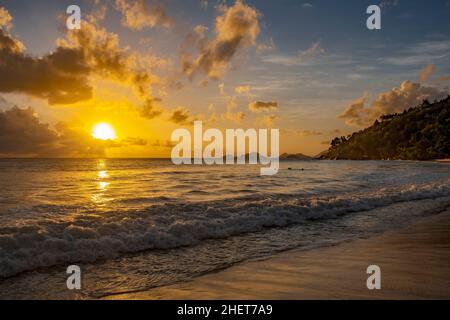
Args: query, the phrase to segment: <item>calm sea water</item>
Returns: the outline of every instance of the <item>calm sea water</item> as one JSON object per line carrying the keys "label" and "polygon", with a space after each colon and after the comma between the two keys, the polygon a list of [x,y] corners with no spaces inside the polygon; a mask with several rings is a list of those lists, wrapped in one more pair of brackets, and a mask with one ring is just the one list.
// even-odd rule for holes
{"label": "calm sea water", "polygon": [[[93,298],[118,293],[136,291],[187,280],[199,275],[226,267],[244,260],[269,257],[277,252],[294,248],[309,249],[365,237],[404,225],[420,217],[438,212],[450,204],[450,165],[442,163],[365,161],[310,161],[282,163],[279,175],[262,177],[257,166],[174,166],[167,160],[130,159],[84,160],[12,160],[0,160],[0,298]],[[74,293],[67,290],[65,268],[72,264],[80,265],[83,273],[83,290]]]}

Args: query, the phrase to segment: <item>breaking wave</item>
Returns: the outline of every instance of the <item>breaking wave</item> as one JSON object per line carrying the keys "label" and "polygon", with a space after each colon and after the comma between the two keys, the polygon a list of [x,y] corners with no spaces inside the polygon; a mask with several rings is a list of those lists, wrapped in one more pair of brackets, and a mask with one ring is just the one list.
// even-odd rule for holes
{"label": "breaking wave", "polygon": [[98,212],[82,212],[76,211],[71,215],[53,215],[53,206],[46,216],[38,220],[22,220],[0,227],[0,277],[9,277],[21,272],[38,268],[78,262],[93,262],[98,260],[115,258],[124,254],[154,249],[166,249],[194,245],[206,239],[223,238],[245,233],[256,232],[268,227],[283,227],[313,219],[325,219],[336,218],[342,215],[379,208],[400,202],[439,198],[450,196],[450,180],[443,182],[378,189],[364,192],[343,193],[338,196],[318,196],[268,194],[205,202],[163,202],[141,210],[122,210]]}

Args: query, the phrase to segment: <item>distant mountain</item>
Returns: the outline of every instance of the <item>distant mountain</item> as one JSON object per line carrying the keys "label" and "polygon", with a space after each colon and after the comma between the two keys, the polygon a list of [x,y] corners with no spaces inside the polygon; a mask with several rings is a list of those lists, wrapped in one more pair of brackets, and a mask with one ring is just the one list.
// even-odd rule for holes
{"label": "distant mountain", "polygon": [[321,152],[313,157],[315,159],[321,159],[328,154],[329,150],[325,150]]}
{"label": "distant mountain", "polygon": [[313,157],[310,157],[303,154],[302,153],[292,154],[282,153],[284,154],[280,155],[280,160],[313,160]]}
{"label": "distant mountain", "polygon": [[445,99],[431,104],[425,100],[422,105],[406,110],[400,114],[393,114],[381,116],[371,127],[355,133],[347,137],[337,137],[331,142],[331,146],[327,153],[322,155],[321,159],[379,160],[383,159],[426,160],[450,158],[450,96]]}

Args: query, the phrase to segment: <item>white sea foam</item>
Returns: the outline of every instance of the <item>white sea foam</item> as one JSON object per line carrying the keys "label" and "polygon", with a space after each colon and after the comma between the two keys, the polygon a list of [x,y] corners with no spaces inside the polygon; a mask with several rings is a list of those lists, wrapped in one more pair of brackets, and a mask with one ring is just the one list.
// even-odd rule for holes
{"label": "white sea foam", "polygon": [[[450,180],[438,182],[368,190],[364,192],[348,192],[332,197],[328,196],[282,195],[254,195],[249,197],[203,202],[196,201],[183,203],[165,203],[154,205],[142,210],[124,210],[106,211],[99,213],[75,212],[71,215],[55,215],[51,212],[37,220],[26,219],[0,226],[0,277],[8,277],[24,271],[42,267],[79,262],[89,262],[117,257],[123,254],[152,249],[163,249],[194,245],[205,239],[222,238],[244,233],[259,231],[266,227],[281,227],[301,223],[309,219],[324,219],[335,218],[341,215],[377,208],[400,202],[443,197],[450,197]],[[55,207],[50,205],[49,209],[53,211]],[[46,211],[40,206],[39,211]]]}

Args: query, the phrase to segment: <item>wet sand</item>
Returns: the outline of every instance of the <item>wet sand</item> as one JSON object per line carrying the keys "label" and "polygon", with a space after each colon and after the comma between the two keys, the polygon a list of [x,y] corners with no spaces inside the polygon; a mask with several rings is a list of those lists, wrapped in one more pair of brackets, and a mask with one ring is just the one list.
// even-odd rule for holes
{"label": "wet sand", "polygon": [[[362,239],[332,247],[322,248],[305,251],[291,251],[282,253],[267,260],[246,262],[215,273],[205,275],[188,282],[157,288],[142,292],[110,296],[106,299],[450,299],[450,209],[437,215],[421,219],[405,229],[394,230],[369,239]],[[367,275],[366,268],[373,263],[381,268],[381,290],[368,290],[366,286]]]}

